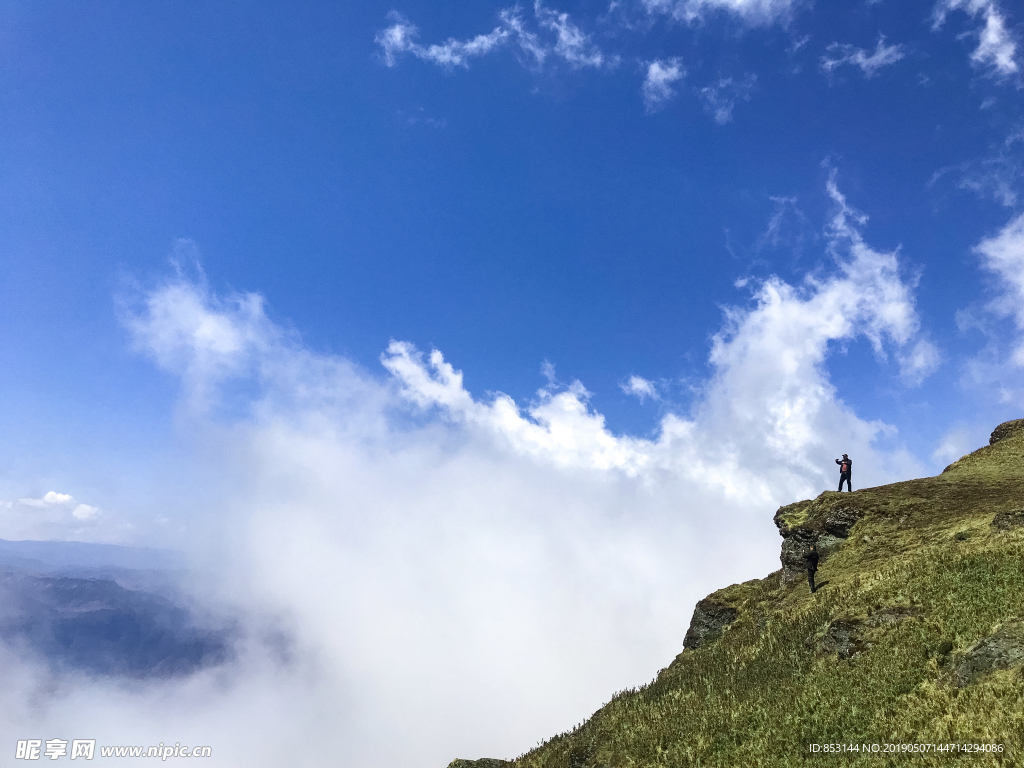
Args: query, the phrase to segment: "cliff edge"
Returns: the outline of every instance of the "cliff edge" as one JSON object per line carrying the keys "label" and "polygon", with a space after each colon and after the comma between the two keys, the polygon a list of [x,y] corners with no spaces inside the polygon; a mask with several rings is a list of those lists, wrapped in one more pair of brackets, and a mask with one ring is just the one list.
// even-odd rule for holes
{"label": "cliff edge", "polygon": [[[1024,419],[998,425],[986,446],[952,463],[940,475],[846,493],[831,492],[780,508],[774,518],[782,538],[781,569],[765,578],[727,587],[698,602],[680,654],[649,685],[618,693],[583,724],[512,760],[456,760],[448,768],[572,768],[761,766],[938,765],[958,756],[973,765],[1024,765]],[[804,577],[803,554],[812,542],[819,550],[818,592],[810,594]],[[824,744],[851,745],[837,752],[814,751]]]}

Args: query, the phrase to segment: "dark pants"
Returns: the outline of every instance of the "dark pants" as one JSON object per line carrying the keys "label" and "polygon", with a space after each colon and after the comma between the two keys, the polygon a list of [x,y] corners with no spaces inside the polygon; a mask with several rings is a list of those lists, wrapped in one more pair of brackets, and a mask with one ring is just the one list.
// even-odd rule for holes
{"label": "dark pants", "polygon": [[846,483],[848,491],[852,492],[851,479],[851,472],[841,472],[840,476],[839,487],[838,489],[840,493],[842,491],[844,482]]}
{"label": "dark pants", "polygon": [[816,570],[808,569],[807,573],[809,586],[812,593],[816,591],[815,580]]}

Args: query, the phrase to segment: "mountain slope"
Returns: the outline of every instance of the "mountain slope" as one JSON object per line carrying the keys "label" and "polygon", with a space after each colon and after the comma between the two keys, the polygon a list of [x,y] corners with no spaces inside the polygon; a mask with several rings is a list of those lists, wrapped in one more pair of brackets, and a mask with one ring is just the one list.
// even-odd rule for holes
{"label": "mountain slope", "polygon": [[[450,768],[617,768],[627,766],[760,766],[945,764],[956,751],[885,756],[886,744],[1001,743],[1003,752],[960,755],[972,765],[1013,765],[1024,760],[1024,464],[1024,419],[999,425],[987,446],[958,460],[938,476],[840,494],[833,492],[781,508],[774,518],[783,537],[782,568],[766,578],[728,587],[699,602],[681,654],[646,687],[621,692],[577,729],[555,737],[513,761],[455,761]],[[812,541],[822,553],[816,594],[809,593],[801,558]],[[880,753],[810,754],[813,744],[879,744]]]}

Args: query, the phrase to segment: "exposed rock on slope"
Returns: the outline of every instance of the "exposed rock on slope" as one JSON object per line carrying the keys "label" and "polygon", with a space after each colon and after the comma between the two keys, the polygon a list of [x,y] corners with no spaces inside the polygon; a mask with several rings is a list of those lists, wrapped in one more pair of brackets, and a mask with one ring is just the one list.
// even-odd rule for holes
{"label": "exposed rock on slope", "polygon": [[738,610],[730,605],[705,598],[697,603],[689,628],[684,639],[684,649],[694,649],[705,643],[717,639],[725,628],[735,620],[738,615]]}
{"label": "exposed rock on slope", "polygon": [[841,493],[828,493],[811,502],[801,502],[780,508],[774,516],[774,521],[784,540],[780,557],[783,569],[782,577],[785,582],[792,582],[803,576],[806,567],[804,557],[812,544],[816,546],[823,562],[847,540],[855,524],[864,514],[862,510],[849,502]]}
{"label": "exposed rock on slope", "polygon": [[1024,661],[1024,622],[1014,621],[1001,627],[991,635],[980,640],[967,651],[956,668],[955,679],[957,685],[963,687],[977,682],[985,676],[995,671],[1019,667]]}

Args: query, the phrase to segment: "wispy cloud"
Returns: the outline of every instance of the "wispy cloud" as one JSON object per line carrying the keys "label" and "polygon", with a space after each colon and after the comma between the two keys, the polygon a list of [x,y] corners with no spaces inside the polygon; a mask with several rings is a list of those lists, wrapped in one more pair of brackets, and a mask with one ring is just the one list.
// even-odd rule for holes
{"label": "wispy cloud", "polygon": [[1013,361],[1017,366],[1024,367],[1024,213],[1009,221],[995,236],[982,240],[975,248],[975,252],[981,257],[983,266],[1000,278],[1000,294],[991,307],[999,313],[1013,318],[1021,335],[1012,357]]}
{"label": "wispy cloud", "polygon": [[860,67],[866,77],[870,78],[874,76],[880,68],[893,64],[905,58],[906,52],[905,46],[899,44],[886,46],[884,42],[885,37],[880,35],[874,52],[870,53],[864,49],[849,44],[831,43],[826,50],[830,53],[822,58],[821,65],[826,72],[831,73],[837,68],[844,65],[852,65]]}
{"label": "wispy cloud", "polygon": [[770,196],[774,209],[765,230],[758,238],[755,245],[755,251],[761,251],[766,248],[774,248],[785,247],[790,251],[795,259],[799,259],[805,246],[809,242],[817,241],[818,235],[806,215],[798,204],[798,199],[794,196]]}
{"label": "wispy cloud", "polygon": [[547,8],[535,1],[533,12],[537,31],[531,31],[519,5],[499,11],[499,25],[491,31],[466,40],[450,39],[441,44],[423,45],[417,42],[418,28],[398,12],[392,12],[390,16],[394,23],[376,36],[375,41],[382,49],[384,62],[390,67],[395,66],[400,55],[405,53],[446,68],[469,66],[470,60],[510,46],[525,56],[524,65],[541,67],[551,57],[559,58],[575,68],[614,66],[616,59],[607,57],[588,35],[572,22],[568,13]]}
{"label": "wispy cloud", "polygon": [[603,53],[581,29],[570,21],[568,13],[545,8],[537,1],[534,7],[535,14],[540,26],[556,35],[556,41],[552,51],[574,67],[593,67],[598,68],[608,63]]}
{"label": "wispy cloud", "polygon": [[752,25],[764,25],[787,20],[798,5],[798,0],[642,0],[644,6],[651,14],[666,14],[675,19],[690,22],[702,19],[708,11],[723,11],[731,13],[739,17],[745,22]]}
{"label": "wispy cloud", "polygon": [[934,186],[944,177],[951,176],[958,188],[971,191],[982,197],[990,197],[1005,207],[1014,207],[1019,199],[1024,177],[1024,159],[1021,155],[1019,144],[1024,144],[1024,130],[1018,130],[1010,134],[988,157],[965,162],[958,165],[941,168],[934,173],[928,183],[928,187]]}
{"label": "wispy cloud", "polygon": [[[1024,366],[1024,214],[1017,214],[993,235],[982,239],[972,251],[980,258],[981,266],[995,277],[994,298],[985,305],[960,309],[955,315],[960,332],[980,334],[982,341],[976,353],[965,362],[961,381],[964,386],[990,398],[990,404],[1018,404],[1024,396],[1024,386],[1021,381],[1021,370]],[[1006,329],[1001,321],[1004,317],[1011,320],[1013,329]]]}
{"label": "wispy cloud", "polygon": [[723,125],[732,120],[733,112],[736,103],[741,100],[746,101],[750,99],[750,93],[756,83],[756,75],[748,74],[741,80],[736,80],[732,77],[723,78],[712,84],[699,89],[698,94],[704,102],[707,110],[711,113],[717,123]]}
{"label": "wispy cloud", "polygon": [[948,14],[953,11],[961,10],[973,18],[980,15],[985,23],[977,30],[978,44],[971,56],[971,60],[980,66],[988,66],[996,74],[1004,76],[1018,72],[1019,66],[1016,60],[1017,44],[1006,24],[1005,18],[997,0],[940,0],[933,11],[933,28],[938,30],[945,22]]}
{"label": "wispy cloud", "polygon": [[642,88],[642,94],[647,112],[653,112],[663,107],[676,93],[673,84],[683,79],[686,73],[679,58],[674,57],[666,60],[656,60],[646,63],[646,73]]}

